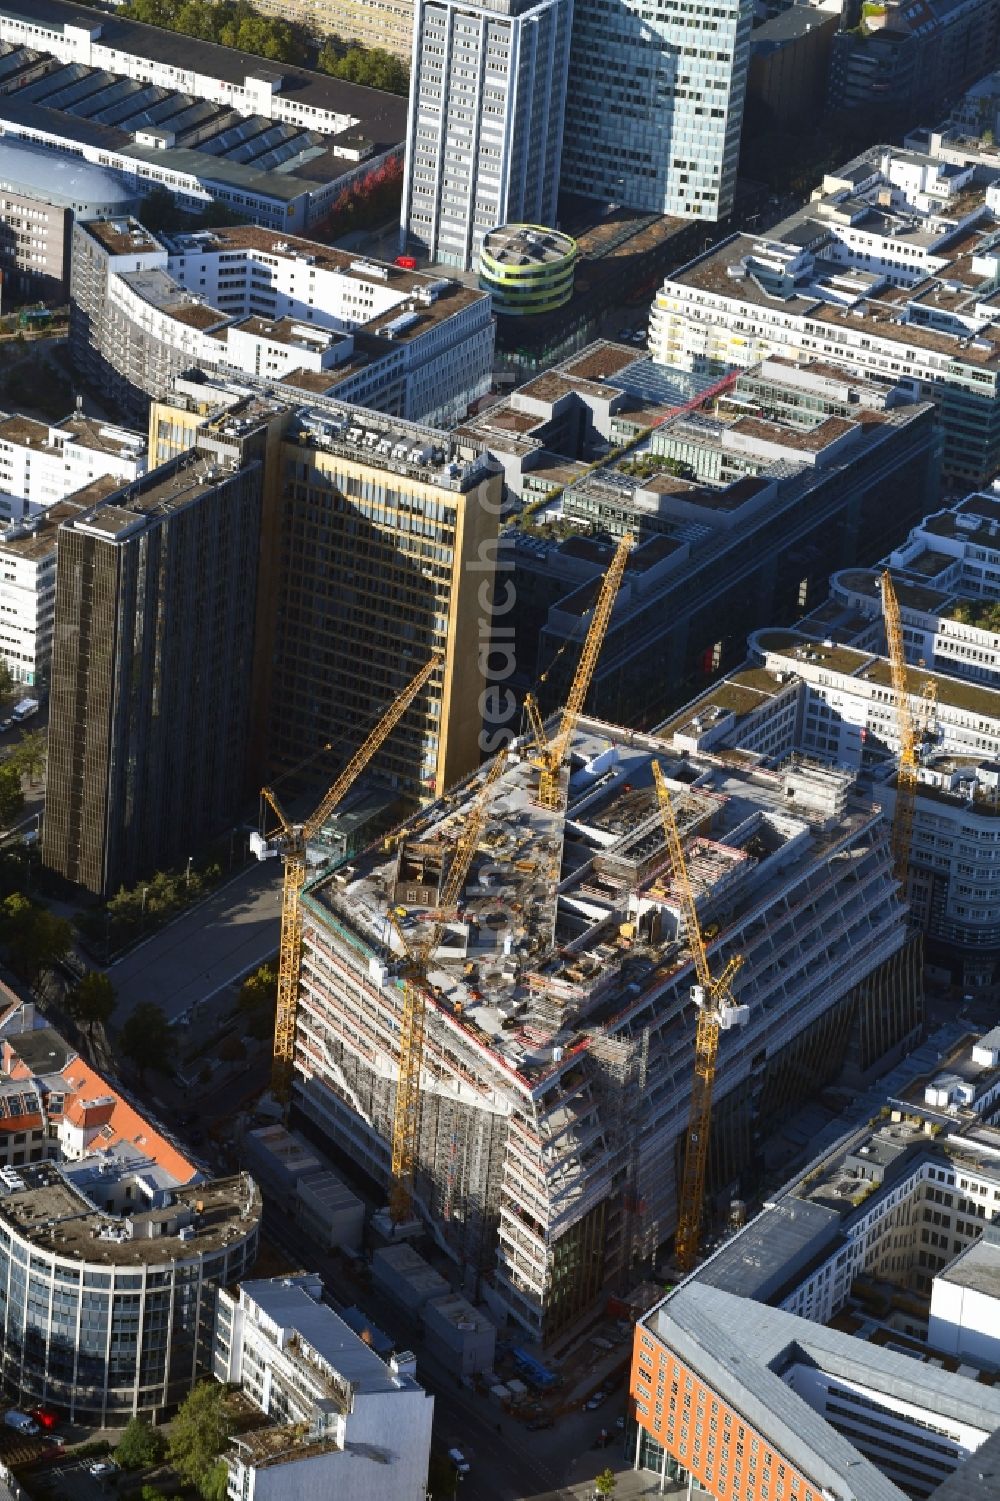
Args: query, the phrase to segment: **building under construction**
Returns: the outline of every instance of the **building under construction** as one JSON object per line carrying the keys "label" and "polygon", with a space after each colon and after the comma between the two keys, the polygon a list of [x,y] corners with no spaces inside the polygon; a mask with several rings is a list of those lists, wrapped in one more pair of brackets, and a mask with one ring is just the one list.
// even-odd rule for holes
{"label": "building under construction", "polygon": [[578,721],[561,776],[561,810],[540,805],[538,768],[517,741],[489,791],[488,817],[456,906],[440,902],[444,873],[492,768],[484,768],[377,846],[312,883],[303,894],[303,950],[295,1048],[296,1112],[379,1182],[388,1183],[406,974],[404,942],[430,908],[445,926],[427,970],[420,1119],[413,1180],[414,1207],[495,1311],[544,1341],[556,1336],[675,1231],[681,1155],[691,1093],[695,1022],[692,955],[653,780],[654,759],[666,777],[713,974],[737,953],[744,959],[732,991],[748,1022],[721,1035],[709,1172],[709,1207],[722,1207],[758,1159],[761,1140],[778,1116],[849,1065],[863,1075],[919,1025],[919,973],[892,867],[888,825],[875,807],[855,795],[849,773],[794,764],[770,771],[738,758],[675,751],[669,741],[585,719]]}

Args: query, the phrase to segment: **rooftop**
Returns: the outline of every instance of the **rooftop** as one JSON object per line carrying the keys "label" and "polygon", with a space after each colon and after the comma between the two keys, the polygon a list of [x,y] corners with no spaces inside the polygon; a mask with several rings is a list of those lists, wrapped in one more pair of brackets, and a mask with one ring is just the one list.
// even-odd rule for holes
{"label": "rooftop", "polygon": [[483,252],[500,265],[514,267],[555,264],[575,255],[576,245],[574,239],[558,231],[527,224],[506,224],[488,232],[483,243]]}
{"label": "rooftop", "polygon": [[[846,808],[836,833],[793,811],[781,776],[757,781],[747,772],[677,755],[665,741],[582,719],[572,739],[567,818],[537,806],[533,786],[538,774],[520,753],[511,755],[491,794],[489,818],[462,895],[457,922],[449,924],[428,974],[429,1002],[445,1031],[487,1054],[532,1091],[571,1048],[587,1046],[596,1026],[612,1030],[641,1003],[644,992],[691,965],[691,951],[676,936],[681,894],[674,888],[650,766],[656,754],[667,776],[699,901],[710,910],[722,902],[733,919],[820,856],[827,843],[873,818],[870,808]],[[434,873],[456,842],[483,772],[405,824],[397,850],[371,849],[310,885],[304,899],[321,921],[336,921],[360,953],[391,974],[402,961],[402,943],[388,919],[388,908],[405,909],[401,925],[411,939],[418,935],[437,896]],[[635,933],[635,903],[641,890],[643,901],[663,913],[662,928]],[[502,872],[504,902],[482,872],[485,863]],[[851,779],[825,773],[835,801]],[[511,934],[504,914],[514,911]]]}
{"label": "rooftop", "polygon": [[[136,1193],[135,1207],[116,1213],[107,1211],[104,1200],[126,1183],[138,1184],[142,1178],[142,1163],[120,1160],[110,1153],[84,1163],[93,1185],[89,1192],[73,1178],[88,1180],[80,1170],[45,1161],[11,1170],[0,1184],[0,1220],[44,1252],[71,1260],[106,1263],[109,1268],[182,1260],[222,1248],[232,1239],[246,1234],[260,1212],[260,1194],[251,1180],[243,1175],[150,1194]],[[95,1187],[101,1196],[100,1208],[92,1196]]]}
{"label": "rooftop", "polygon": [[938,1279],[984,1295],[1000,1301],[1000,1232],[989,1226],[982,1236],[957,1256],[951,1263],[936,1274]]}

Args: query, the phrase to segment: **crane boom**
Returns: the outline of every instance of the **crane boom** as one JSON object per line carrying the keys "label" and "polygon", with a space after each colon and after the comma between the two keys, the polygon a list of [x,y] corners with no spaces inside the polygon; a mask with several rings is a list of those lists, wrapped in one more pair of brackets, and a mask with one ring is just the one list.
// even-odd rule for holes
{"label": "crane boom", "polygon": [[[420,1092],[426,1012],[426,970],[443,934],[444,919],[436,915],[428,935],[412,943],[390,908],[390,917],[408,957],[408,972],[405,976],[400,1035],[399,1072],[393,1118],[390,1201],[390,1215],[396,1224],[406,1219],[411,1213],[420,1116]],[[486,823],[492,789],[503,771],[509,749],[506,744],[498,753],[483,780],[457,846],[442,889],[439,910],[443,912],[455,904],[467,876]]]}
{"label": "crane boom", "polygon": [[545,747],[539,759],[540,777],[538,800],[541,806],[557,812],[561,803],[560,772],[573,731],[584,705],[634,539],[632,534],[626,533],[620,541],[602,583],[580,658],[556,734]]}
{"label": "crane boom", "polygon": [[441,658],[435,654],[393,702],[373,731],[367,737],[310,818],[301,824],[293,824],[287,819],[273,790],[268,787],[262,788],[262,795],[280,820],[279,847],[284,860],[277,1000],[272,1065],[272,1093],[281,1104],[287,1103],[291,1088],[302,932],[300,898],[306,877],[306,853],[308,843],[386,739],[440,663]]}
{"label": "crane boom", "polygon": [[900,611],[891,576],[885,570],[880,579],[884,620],[892,683],[896,698],[896,715],[899,746],[895,808],[892,830],[892,839],[895,873],[905,895],[907,886],[917,781],[917,734],[910,703]]}
{"label": "crane boom", "polygon": [[673,873],[680,889],[688,936],[698,981],[691,991],[697,1010],[694,1069],[675,1242],[676,1260],[683,1271],[689,1271],[697,1257],[700,1239],[711,1124],[711,1113],[720,1031],[741,1017],[732,999],[731,984],[743,961],[741,955],[733,955],[718,978],[712,979],[694,895],[669,794],[659,763],[654,760],[651,766]]}

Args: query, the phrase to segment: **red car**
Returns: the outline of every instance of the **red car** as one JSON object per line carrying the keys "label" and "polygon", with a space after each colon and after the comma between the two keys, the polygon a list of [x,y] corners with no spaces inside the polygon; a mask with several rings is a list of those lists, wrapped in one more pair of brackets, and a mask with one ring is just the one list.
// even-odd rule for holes
{"label": "red car", "polygon": [[56,1414],[52,1410],[40,1406],[30,1410],[30,1415],[39,1425],[44,1430],[48,1432],[54,1429],[57,1425],[58,1419]]}
{"label": "red car", "polygon": [[408,255],[401,255],[396,257],[395,261],[395,265],[403,269],[414,270],[417,268],[417,261],[415,257]]}

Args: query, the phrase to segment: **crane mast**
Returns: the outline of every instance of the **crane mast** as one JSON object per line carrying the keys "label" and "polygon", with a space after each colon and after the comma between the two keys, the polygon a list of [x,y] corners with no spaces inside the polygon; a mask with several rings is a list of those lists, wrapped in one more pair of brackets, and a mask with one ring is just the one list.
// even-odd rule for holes
{"label": "crane mast", "polygon": [[712,978],[697,910],[697,906],[670,797],[659,763],[653,760],[652,770],[672,872],[679,890],[686,929],[698,981],[691,989],[697,1010],[695,1060],[675,1242],[675,1257],[682,1271],[689,1271],[697,1258],[700,1239],[711,1125],[711,1113],[720,1031],[745,1020],[746,1008],[735,1005],[731,991],[732,982],[743,961],[742,956],[733,955],[718,978]]}
{"label": "crane mast", "polygon": [[390,1213],[395,1224],[406,1220],[411,1214],[420,1117],[420,1092],[426,1012],[427,969],[444,931],[445,919],[439,915],[455,905],[484,832],[492,790],[506,763],[508,747],[504,745],[490,765],[462,831],[442,887],[437,912],[431,914],[431,929],[419,938],[411,941],[390,905],[389,916],[406,954],[400,1034],[400,1063],[393,1119],[391,1166]]}
{"label": "crane mast", "polygon": [[[629,555],[635,540],[632,534],[626,533],[619,543],[602,583],[580,658],[557,731],[552,739],[546,743],[543,731],[540,743],[541,752],[536,763],[540,771],[538,802],[543,807],[557,812],[561,806],[560,774],[573,731],[583,709]],[[536,726],[535,715],[529,707],[534,734],[539,735],[540,720]]]}
{"label": "crane mast", "polygon": [[276,845],[284,860],[277,1000],[272,1065],[272,1092],[279,1103],[287,1104],[291,1088],[302,935],[300,897],[306,878],[308,845],[359,775],[393,730],[442,660],[437,654],[425,664],[405,689],[399,694],[370,735],[364,741],[309,818],[298,825],[288,820],[272,788],[264,787],[261,794],[280,822]]}

